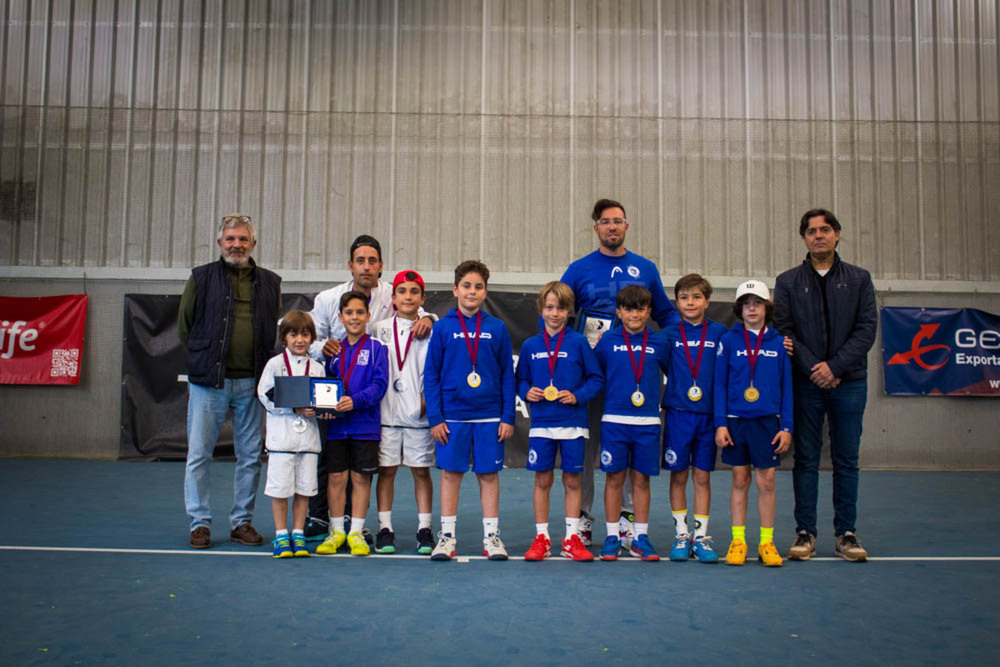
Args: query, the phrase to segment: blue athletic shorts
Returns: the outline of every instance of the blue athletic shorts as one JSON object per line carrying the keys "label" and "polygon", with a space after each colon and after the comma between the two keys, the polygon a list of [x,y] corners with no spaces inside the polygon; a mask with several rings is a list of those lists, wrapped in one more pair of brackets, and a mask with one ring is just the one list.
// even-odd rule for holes
{"label": "blue athletic shorts", "polygon": [[717,446],[714,441],[713,414],[666,408],[665,413],[665,423],[663,431],[663,467],[671,471],[683,471],[692,466],[700,470],[711,472],[715,470]]}
{"label": "blue athletic shorts", "polygon": [[617,472],[631,468],[649,476],[658,476],[660,467],[660,425],[629,425],[602,421],[600,434],[601,456],[601,470],[605,472]]}
{"label": "blue athletic shorts", "polygon": [[436,442],[436,462],[439,469],[457,472],[466,472],[470,470],[470,454],[472,459],[471,470],[476,473],[493,473],[502,470],[504,462],[504,442],[498,442],[498,430],[501,422],[463,422],[447,421],[446,423],[450,431],[446,446]]}
{"label": "blue athletic shorts", "polygon": [[557,450],[561,455],[561,463],[560,467],[563,472],[574,473],[582,473],[584,465],[586,440],[582,437],[571,439],[555,439],[540,437],[530,437],[526,469],[530,471],[548,471],[554,469]]}
{"label": "blue athletic shorts", "polygon": [[780,455],[775,452],[775,445],[770,444],[780,429],[780,421],[776,415],[756,418],[728,418],[728,428],[734,445],[722,449],[722,462],[731,466],[743,466],[752,465],[759,469],[780,467]]}

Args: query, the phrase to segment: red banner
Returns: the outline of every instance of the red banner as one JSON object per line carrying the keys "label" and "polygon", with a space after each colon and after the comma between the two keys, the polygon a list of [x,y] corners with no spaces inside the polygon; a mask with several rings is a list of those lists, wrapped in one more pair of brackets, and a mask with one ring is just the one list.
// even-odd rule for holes
{"label": "red banner", "polygon": [[32,298],[0,297],[0,384],[79,384],[88,297],[80,294]]}

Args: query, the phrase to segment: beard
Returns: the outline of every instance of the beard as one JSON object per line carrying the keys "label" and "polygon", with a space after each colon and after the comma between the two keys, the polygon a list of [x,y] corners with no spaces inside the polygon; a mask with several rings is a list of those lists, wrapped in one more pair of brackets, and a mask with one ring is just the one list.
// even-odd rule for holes
{"label": "beard", "polygon": [[624,243],[624,238],[620,236],[615,240],[600,239],[600,245],[608,249],[609,250],[616,251],[621,248]]}
{"label": "beard", "polygon": [[222,255],[224,261],[228,266],[239,269],[247,267],[249,263],[249,254],[235,253],[232,251],[227,252],[223,250]]}

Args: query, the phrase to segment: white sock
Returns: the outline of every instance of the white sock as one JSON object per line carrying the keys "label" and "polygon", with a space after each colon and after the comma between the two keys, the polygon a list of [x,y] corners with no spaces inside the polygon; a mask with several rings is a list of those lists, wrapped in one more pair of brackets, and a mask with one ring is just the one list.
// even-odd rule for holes
{"label": "white sock", "polygon": [[[386,528],[392,533],[392,526],[391,517],[392,513],[390,509],[390,511],[378,511],[378,518],[380,530]],[[353,519],[352,522],[353,525]]]}
{"label": "white sock", "polygon": [[497,534],[499,521],[498,517],[488,518],[483,517],[483,523],[484,537],[488,537]]}
{"label": "white sock", "polygon": [[619,525],[617,521],[615,522],[606,522],[607,534],[609,536],[613,536],[618,537],[619,533]]}
{"label": "white sock", "polygon": [[444,535],[449,535],[452,537],[457,537],[456,529],[457,519],[457,515],[447,516],[442,515],[441,520],[441,530]]}
{"label": "white sock", "polygon": [[364,517],[355,517],[351,516],[351,531],[360,533],[364,529],[365,519]]}
{"label": "white sock", "polygon": [[344,532],[345,521],[343,517],[336,517],[330,516],[330,523],[331,531],[335,531]]}
{"label": "white sock", "polygon": [[304,535],[304,530],[300,529],[294,529],[293,531],[293,535]]}
{"label": "white sock", "polygon": [[579,524],[580,520],[579,517],[565,517],[566,533],[566,539],[569,539],[573,535],[578,533]]}
{"label": "white sock", "polygon": [[707,536],[707,530],[709,519],[709,515],[700,515],[694,514],[695,524],[695,538],[698,539],[703,538]]}
{"label": "white sock", "polygon": [[280,530],[276,530],[276,537],[288,536],[288,534],[289,534],[287,529],[282,529]]}
{"label": "white sock", "polygon": [[431,528],[432,517],[432,513],[418,513],[418,530],[426,528]]}
{"label": "white sock", "polygon": [[635,532],[636,536],[642,535],[644,534],[648,535],[648,529],[649,523],[640,523],[636,522],[635,525]]}
{"label": "white sock", "polygon": [[549,531],[549,525],[546,521],[546,523],[536,523],[536,534],[540,535],[544,535],[546,538],[550,538]]}
{"label": "white sock", "polygon": [[688,533],[687,518],[687,513],[686,508],[679,511],[673,511],[672,513],[676,536],[686,535]]}

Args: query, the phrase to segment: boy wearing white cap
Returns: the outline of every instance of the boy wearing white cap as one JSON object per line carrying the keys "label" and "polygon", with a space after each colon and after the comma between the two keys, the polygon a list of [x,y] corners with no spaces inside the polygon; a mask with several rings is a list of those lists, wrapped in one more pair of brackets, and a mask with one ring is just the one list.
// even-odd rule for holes
{"label": "boy wearing white cap", "polygon": [[780,455],[790,448],[793,420],[793,402],[791,364],[780,334],[768,326],[773,310],[768,288],[762,281],[750,280],[738,287],[732,311],[740,320],[722,338],[718,347],[714,379],[714,417],[716,430],[715,441],[722,450],[722,461],[732,467],[732,487],[730,505],[733,538],[725,560],[728,565],[744,565],[747,551],[745,528],[751,465],[755,468],[760,524],[759,561],[768,567],[781,566],[782,560],[773,542],[775,511],[774,469],[780,465]]}

